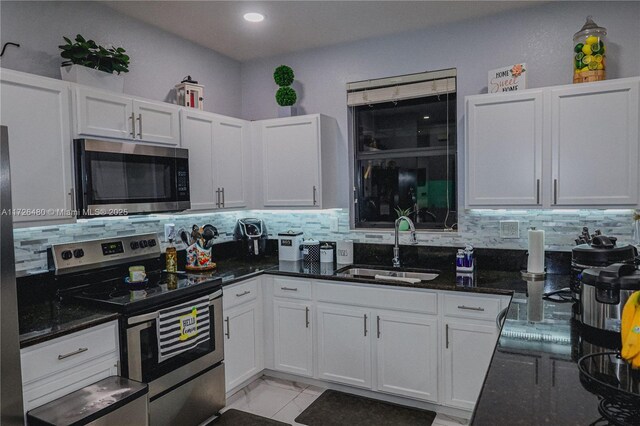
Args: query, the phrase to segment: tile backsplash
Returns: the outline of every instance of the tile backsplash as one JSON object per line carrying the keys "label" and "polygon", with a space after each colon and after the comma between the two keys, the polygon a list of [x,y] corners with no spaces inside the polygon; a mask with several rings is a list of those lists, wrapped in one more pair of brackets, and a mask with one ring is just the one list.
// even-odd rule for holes
{"label": "tile backsplash", "polygon": [[[217,243],[233,240],[233,232],[237,218],[256,217],[265,221],[271,238],[276,238],[277,233],[291,229],[304,231],[305,237],[331,241],[349,239],[364,243],[393,244],[393,233],[388,231],[366,230],[349,230],[349,209],[333,209],[318,211],[292,210],[283,211],[273,210],[249,210],[200,214],[157,215],[81,220],[73,224],[14,229],[16,270],[22,272],[36,272],[47,269],[46,250],[51,244],[135,234],[157,232],[161,240],[164,240],[164,224],[173,223],[179,228],[189,229],[194,222],[200,225],[211,223],[221,232]],[[546,245],[548,250],[570,251],[583,226],[588,226],[592,232],[596,229],[601,229],[603,233],[617,236],[620,243],[631,243],[633,210],[470,210],[459,213],[459,232],[422,232],[418,234],[418,244],[436,246],[463,246],[468,243],[481,248],[527,249],[527,228],[532,227],[546,230]],[[499,225],[500,220],[518,220],[520,224],[520,237],[513,239],[500,238]],[[337,220],[339,225],[337,231],[331,231],[331,223]],[[406,243],[407,236],[404,232],[401,242]]]}

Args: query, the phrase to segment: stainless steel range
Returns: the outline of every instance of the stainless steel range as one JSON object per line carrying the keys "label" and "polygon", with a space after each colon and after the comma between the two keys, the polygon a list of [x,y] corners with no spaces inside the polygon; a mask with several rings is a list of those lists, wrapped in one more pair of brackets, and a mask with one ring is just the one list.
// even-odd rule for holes
{"label": "stainless steel range", "polygon": [[[156,234],[139,235],[55,245],[50,249],[61,299],[69,298],[96,306],[120,312],[120,332],[121,376],[147,383],[149,387],[150,425],[197,425],[215,415],[226,404],[225,397],[222,298],[221,280],[205,276],[166,273],[162,271],[161,250]],[[209,312],[205,317],[208,330],[198,337],[197,344],[167,358],[163,352],[165,339],[158,331],[159,317],[182,306],[189,307],[204,300]],[[128,282],[129,267],[134,265],[145,266],[146,279],[132,283]],[[182,316],[176,315],[176,323]]]}

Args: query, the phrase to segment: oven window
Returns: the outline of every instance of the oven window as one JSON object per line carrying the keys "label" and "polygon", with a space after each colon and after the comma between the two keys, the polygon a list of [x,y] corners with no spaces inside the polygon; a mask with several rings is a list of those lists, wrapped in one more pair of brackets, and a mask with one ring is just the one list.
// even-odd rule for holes
{"label": "oven window", "polygon": [[156,202],[171,201],[175,199],[175,159],[168,157],[157,157],[126,154],[119,154],[99,152],[88,153],[90,183],[91,193],[87,194],[92,204],[116,204],[136,202]]}
{"label": "oven window", "polygon": [[194,348],[172,357],[158,364],[158,359],[157,328],[155,321],[152,327],[145,329],[140,332],[142,374],[142,381],[148,383],[172,371],[216,350],[215,343],[215,338],[214,309],[212,305],[209,310],[211,323],[210,328],[210,339],[200,344]]}

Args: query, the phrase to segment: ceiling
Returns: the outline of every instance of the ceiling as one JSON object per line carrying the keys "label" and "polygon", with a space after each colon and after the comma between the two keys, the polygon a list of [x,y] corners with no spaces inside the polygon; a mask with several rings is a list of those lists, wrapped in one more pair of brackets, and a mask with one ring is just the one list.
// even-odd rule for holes
{"label": "ceiling", "polygon": [[[395,1],[104,1],[108,6],[124,14],[135,18],[240,61],[244,61],[363,39],[425,28],[431,26],[476,18],[541,3],[541,1]],[[248,12],[260,12],[267,17],[262,23],[249,23],[241,17]]]}

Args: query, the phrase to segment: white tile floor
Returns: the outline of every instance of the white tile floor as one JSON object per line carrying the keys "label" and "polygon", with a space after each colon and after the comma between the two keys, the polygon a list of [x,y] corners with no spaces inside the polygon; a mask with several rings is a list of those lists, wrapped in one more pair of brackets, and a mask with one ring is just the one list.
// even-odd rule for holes
{"label": "white tile floor", "polygon": [[[232,408],[272,419],[292,425],[301,425],[294,421],[325,389],[296,382],[292,382],[270,377],[263,376],[228,398],[226,407],[221,412]],[[467,420],[441,414],[439,413],[431,426],[458,426],[467,424]]]}

